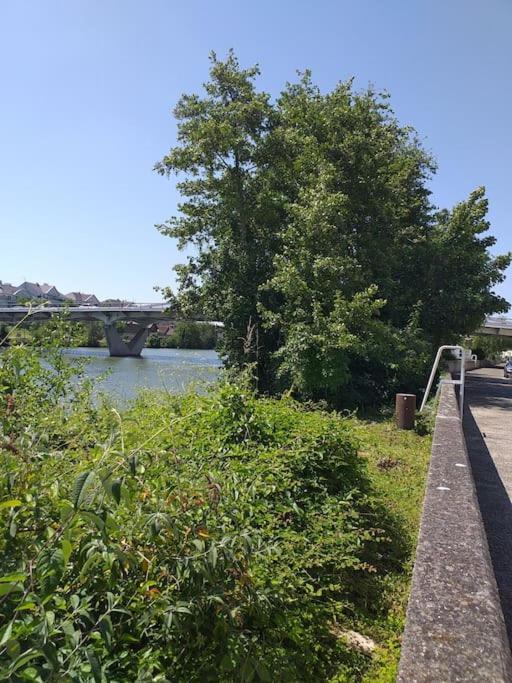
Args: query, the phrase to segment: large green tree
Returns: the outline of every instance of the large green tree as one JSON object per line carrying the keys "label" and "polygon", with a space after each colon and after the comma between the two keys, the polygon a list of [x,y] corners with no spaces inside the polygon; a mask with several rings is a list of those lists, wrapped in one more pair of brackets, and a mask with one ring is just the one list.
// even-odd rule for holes
{"label": "large green tree", "polygon": [[281,331],[278,374],[288,383],[292,382],[304,393],[332,399],[338,397],[341,388],[349,386],[352,399],[369,399],[371,394],[381,397],[383,388],[403,384],[406,357],[413,341],[416,355],[425,351],[421,336],[410,331],[412,322],[418,323],[414,305],[417,299],[407,281],[407,275],[418,255],[417,245],[425,241],[431,219],[426,180],[433,169],[432,160],[422,149],[409,129],[401,127],[393,116],[386,97],[376,95],[372,90],[354,94],[351,82],[339,84],[330,94],[322,95],[307,72],[298,83],[287,87],[277,102],[280,123],[292,141],[294,173],[300,188],[288,203],[287,222],[282,226],[281,249],[274,259],[274,273],[269,285],[278,296],[276,307],[264,310],[265,322]]}
{"label": "large green tree", "polygon": [[224,322],[222,349],[229,365],[239,366],[256,362],[258,376],[262,379],[269,376],[270,353],[276,348],[275,331],[262,328],[259,307],[265,294],[261,287],[272,275],[274,255],[279,251],[280,228],[286,220],[279,178],[280,154],[271,134],[276,124],[275,110],[268,95],[255,91],[254,80],[259,72],[257,67],[242,70],[231,52],[224,63],[211,54],[210,81],[205,84],[205,97],[184,94],[174,111],[178,124],[178,143],[155,168],[162,174],[183,174],[177,185],[184,199],[179,208],[180,214],[159,227],[162,232],[177,239],[180,247],[191,245],[195,248],[186,264],[178,266],[179,298],[167,292],[175,309],[186,315],[203,315]]}
{"label": "large green tree", "polygon": [[288,84],[275,102],[255,88],[258,68],[242,70],[232,52],[224,62],[213,56],[205,96],[183,96],[174,111],[178,121],[178,143],[156,168],[162,173],[184,173],[177,186],[184,198],[179,214],[159,228],[179,241],[181,247],[192,245],[196,249],[185,265],[178,266],[179,286],[177,294],[169,293],[173,305],[189,313],[203,313],[226,323],[223,351],[230,366],[254,362],[261,388],[296,387],[302,395],[327,398],[336,403],[369,402],[399,388],[416,389],[434,345],[471,333],[486,314],[507,310],[507,303],[492,292],[510,261],[509,255],[493,257],[488,250],[495,244],[485,219],[487,204],[481,189],[450,211],[437,211],[431,202],[428,181],[436,167],[411,128],[402,126],[393,114],[387,95],[368,90],[355,93],[352,82],[340,83],[331,93],[322,93],[306,71],[295,84]]}

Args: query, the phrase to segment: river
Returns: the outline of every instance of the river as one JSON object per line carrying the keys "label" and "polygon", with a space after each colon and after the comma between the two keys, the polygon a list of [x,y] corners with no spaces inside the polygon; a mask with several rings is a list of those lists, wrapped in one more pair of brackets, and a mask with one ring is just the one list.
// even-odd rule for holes
{"label": "river", "polygon": [[97,380],[95,388],[97,393],[104,393],[121,403],[125,403],[135,396],[139,389],[164,389],[174,393],[181,393],[194,384],[202,385],[211,383],[218,377],[222,364],[218,354],[213,350],[144,349],[140,358],[111,358],[105,348],[74,348],[65,350],[65,354],[71,357],[79,357],[87,359],[86,370],[87,376]]}

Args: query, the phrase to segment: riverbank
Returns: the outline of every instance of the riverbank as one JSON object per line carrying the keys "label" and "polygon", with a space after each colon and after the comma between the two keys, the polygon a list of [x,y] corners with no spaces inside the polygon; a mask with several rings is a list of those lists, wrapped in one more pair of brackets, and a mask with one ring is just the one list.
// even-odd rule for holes
{"label": "riverbank", "polygon": [[[0,607],[0,621],[7,625],[1,633],[0,668],[19,675],[29,669],[44,680],[50,675],[133,680],[139,675],[155,681],[171,672],[176,681],[392,681],[395,674],[430,442],[429,438],[397,431],[391,422],[366,422],[302,406],[288,399],[274,400],[254,397],[247,387],[224,383],[205,396],[148,391],[124,411],[115,411],[109,401],[95,406],[76,387],[70,404],[62,405],[62,379],[51,374],[8,375],[4,364],[4,382],[19,382],[9,396],[3,395],[3,453],[8,474],[0,483],[0,517],[7,532],[0,543],[0,564],[5,596]],[[37,368],[20,350],[13,366]]]}

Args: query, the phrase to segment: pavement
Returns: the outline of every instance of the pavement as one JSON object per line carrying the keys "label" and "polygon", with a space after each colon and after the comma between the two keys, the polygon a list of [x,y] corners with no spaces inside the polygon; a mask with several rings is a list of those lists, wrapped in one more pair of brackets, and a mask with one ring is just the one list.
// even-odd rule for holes
{"label": "pavement", "polygon": [[484,368],[466,373],[466,401],[464,419],[464,431],[479,504],[481,512],[509,640],[512,645],[512,440],[512,379],[504,379],[502,368]]}

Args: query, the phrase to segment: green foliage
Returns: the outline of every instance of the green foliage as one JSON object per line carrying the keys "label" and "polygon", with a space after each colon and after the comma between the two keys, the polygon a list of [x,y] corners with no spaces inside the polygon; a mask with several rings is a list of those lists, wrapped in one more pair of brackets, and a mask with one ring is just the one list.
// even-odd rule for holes
{"label": "green foliage", "polygon": [[82,346],[91,347],[99,347],[104,341],[104,332],[103,325],[99,322],[92,322],[88,323],[83,323],[86,333],[85,338],[85,342]]}
{"label": "green foliage", "polygon": [[145,345],[149,348],[158,348],[167,347],[166,339],[165,339],[160,336],[156,334],[150,334]]}
{"label": "green foliage", "polygon": [[91,385],[83,377],[83,366],[80,360],[69,361],[62,354],[62,348],[73,345],[77,332],[75,327],[68,323],[65,312],[60,316],[55,316],[30,339],[30,345],[14,344],[3,350],[0,360],[0,438],[16,444],[19,438],[23,444],[29,445],[36,437],[41,444],[46,443],[53,431],[60,431],[59,422],[66,419],[68,408],[66,402],[71,401],[82,407],[88,403]]}
{"label": "green foliage", "polygon": [[496,241],[487,233],[487,201],[481,187],[451,211],[437,211],[430,201],[427,183],[436,167],[410,127],[399,125],[386,96],[371,90],[355,92],[351,81],[340,84],[324,95],[306,72],[297,82],[286,86],[275,102],[255,87],[258,68],[242,70],[232,52],[223,63],[213,55],[205,95],[184,95],[176,107],[178,143],[157,166],[159,173],[180,173],[178,188],[184,198],[179,214],[159,229],[178,240],[180,247],[194,246],[187,264],[178,266],[179,292],[166,292],[174,308],[203,313],[226,323],[221,350],[231,368],[253,363],[260,388],[273,391],[294,386],[304,398],[325,398],[337,405],[376,402],[399,390],[417,389],[435,347],[474,331],[486,314],[505,311],[509,305],[492,291],[510,262],[510,255],[492,256],[489,250]]}
{"label": "green foliage", "polygon": [[479,360],[487,359],[490,360],[500,360],[504,351],[508,351],[512,349],[512,338],[504,338],[487,335],[475,335],[471,341],[471,348],[473,353],[476,354]]}
{"label": "green foliage", "polygon": [[170,338],[170,343],[176,346],[174,348],[191,349],[211,349],[215,348],[216,340],[216,334],[215,329],[211,326],[193,322],[178,322],[174,331]]}
{"label": "green foliage", "polygon": [[479,327],[486,314],[507,312],[509,305],[504,299],[493,292],[491,288],[504,280],[504,272],[510,263],[510,254],[494,256],[488,251],[496,244],[496,238],[487,234],[490,225],[486,218],[489,203],[485,196],[485,189],[481,187],[472,192],[467,200],[458,204],[450,211],[445,210],[438,213],[434,227],[429,231],[425,262],[417,274],[421,276],[426,272],[425,284],[422,288],[423,314],[423,326],[438,347],[441,343],[453,343],[463,335],[471,334]]}
{"label": "green foliage", "polygon": [[[4,680],[115,681],[286,681],[359,680],[370,664],[366,656],[352,649],[340,635],[347,626],[367,629],[384,644],[397,627],[393,616],[388,623],[393,577],[408,582],[402,566],[411,552],[417,525],[384,505],[368,474],[367,434],[361,423],[297,404],[292,399],[258,399],[244,385],[223,384],[207,396],[143,394],[123,416],[106,404],[92,407],[72,365],[57,380],[49,364],[59,362],[51,347],[44,363],[38,361],[31,348],[12,347],[2,354],[0,364],[2,413],[0,508],[0,669]],[[392,450],[402,451],[416,469],[403,472],[404,481],[421,483],[418,436],[393,434]],[[363,458],[357,454],[358,439],[363,445]],[[36,401],[24,409],[32,391]]]}
{"label": "green foliage", "polygon": [[165,337],[155,334],[150,335],[148,339],[147,346],[151,348],[167,348],[190,349],[214,349],[217,344],[218,335],[214,326],[190,321],[181,321],[176,324],[176,328],[172,334]]}
{"label": "green foliage", "polygon": [[180,284],[179,301],[168,289],[167,294],[174,309],[187,315],[200,314],[225,323],[220,349],[232,365],[239,368],[255,361],[260,379],[267,378],[271,352],[276,348],[274,331],[262,328],[258,306],[266,298],[261,288],[273,272],[272,259],[278,248],[280,225],[283,219],[283,196],[279,187],[280,143],[270,135],[275,125],[275,110],[267,93],[257,93],[254,83],[259,68],[241,69],[234,54],[230,53],[225,63],[211,55],[211,80],[205,85],[206,97],[184,95],[175,108],[180,144],[169,152],[156,167],[161,174],[179,173],[184,175],[177,187],[185,199],[180,205],[181,215],[160,226],[161,232],[177,239],[180,248],[192,243],[196,248],[187,265],[176,267]]}
{"label": "green foliage", "polygon": [[[66,309],[63,309],[62,315],[63,319],[67,321],[66,326],[68,331],[65,338],[61,340],[64,347],[98,347],[105,344],[103,326],[99,321],[85,322],[74,322],[67,320],[67,316]],[[49,321],[39,322],[27,322],[25,326],[17,328],[13,330],[6,330],[8,343],[18,343],[39,347],[45,344],[49,337],[55,333],[55,326],[51,319]],[[0,345],[2,338],[0,334]]]}

